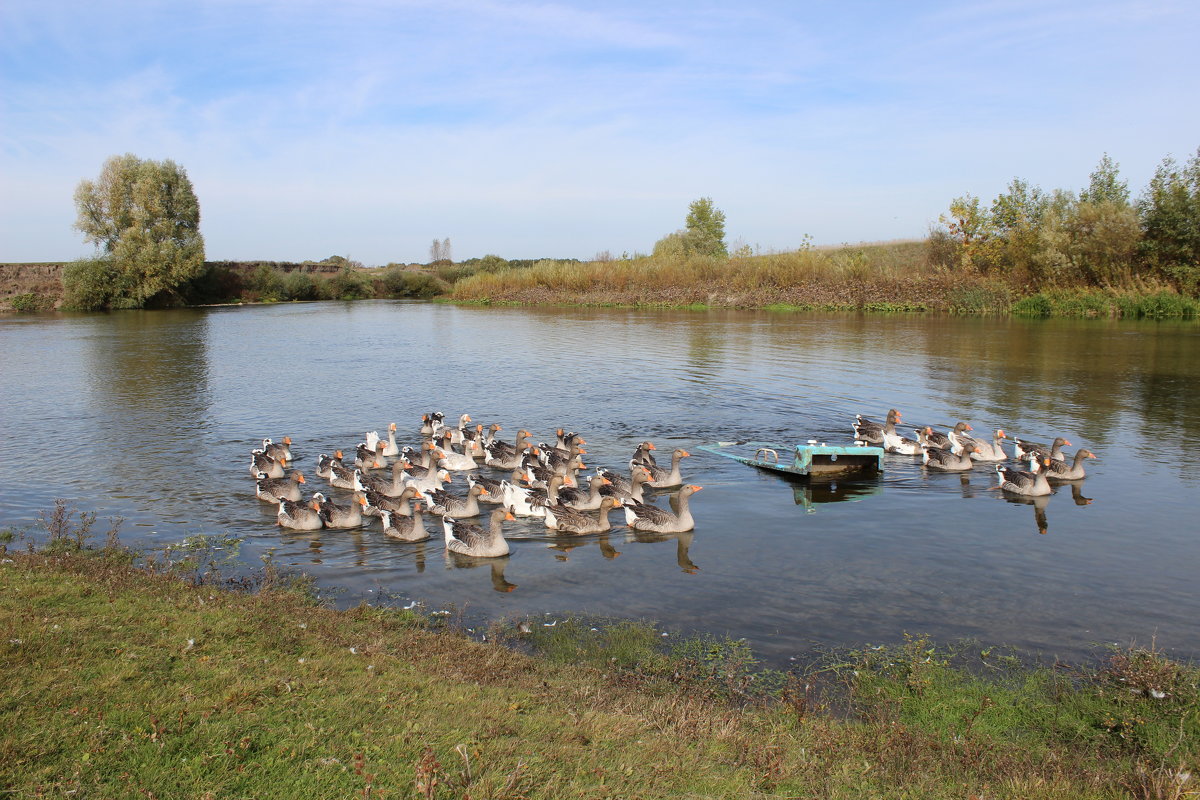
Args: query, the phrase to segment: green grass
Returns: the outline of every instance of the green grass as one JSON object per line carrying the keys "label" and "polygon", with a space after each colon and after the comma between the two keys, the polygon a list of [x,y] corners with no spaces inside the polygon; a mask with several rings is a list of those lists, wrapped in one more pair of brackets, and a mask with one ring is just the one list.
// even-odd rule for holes
{"label": "green grass", "polygon": [[528,798],[598,797],[1181,798],[1195,786],[1177,776],[1198,766],[1197,669],[1144,650],[1115,651],[1094,669],[1030,668],[990,652],[976,653],[969,667],[954,662],[962,657],[916,638],[896,647],[830,656],[791,676],[761,668],[743,641],[665,636],[649,622],[566,619],[553,626],[495,623],[486,642],[474,641],[439,617],[365,606],[337,612],[318,603],[303,580],[284,579],[268,564],[256,581],[227,583],[218,574],[237,543],[221,536],[196,536],[171,549],[172,561],[144,556],[138,568],[110,531],[106,548],[89,549],[94,515],[78,515],[61,502],[44,520],[51,539],[43,551],[7,552],[0,560],[0,649],[6,686],[0,697],[0,789],[13,796],[130,797],[357,797]]}

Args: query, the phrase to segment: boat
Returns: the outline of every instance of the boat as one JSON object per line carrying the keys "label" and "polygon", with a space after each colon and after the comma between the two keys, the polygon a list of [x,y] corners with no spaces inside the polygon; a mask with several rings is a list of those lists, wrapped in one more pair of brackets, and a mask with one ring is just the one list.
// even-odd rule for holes
{"label": "boat", "polygon": [[[795,479],[804,480],[813,478],[828,479],[848,477],[867,477],[884,472],[884,448],[872,446],[833,446],[810,439],[807,443],[791,446],[765,442],[719,442],[707,445],[699,445],[698,448],[757,468]],[[747,455],[729,451],[733,447],[746,448],[753,454]]]}

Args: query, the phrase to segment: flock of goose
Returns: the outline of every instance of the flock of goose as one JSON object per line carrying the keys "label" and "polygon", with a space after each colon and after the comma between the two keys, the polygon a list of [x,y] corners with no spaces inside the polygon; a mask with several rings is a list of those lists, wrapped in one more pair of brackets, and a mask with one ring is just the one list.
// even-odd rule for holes
{"label": "flock of goose", "polygon": [[[897,434],[896,426],[901,420],[901,412],[892,408],[882,424],[858,415],[853,425],[856,443],[881,446],[886,452],[909,455],[920,455],[926,468],[949,472],[966,472],[980,462],[1003,462],[1010,459],[1002,444],[1008,437],[1002,429],[997,429],[991,441],[968,436],[973,426],[960,421],[947,434],[940,433],[927,426],[914,429],[915,440]],[[1000,489],[1011,494],[1033,497],[1048,495],[1052,492],[1050,481],[1077,481],[1086,477],[1085,461],[1096,457],[1089,449],[1080,448],[1069,463],[1063,453],[1063,448],[1072,445],[1066,438],[1058,437],[1049,445],[1014,438],[1014,460],[1028,463],[1028,471],[995,463]]]}
{"label": "flock of goose", "polygon": [[[469,414],[462,415],[456,428],[446,427],[442,412],[422,415],[419,446],[400,446],[396,439],[397,424],[390,423],[386,440],[373,430],[356,447],[353,461],[347,464],[342,451],[320,455],[315,473],[333,488],[350,491],[350,503],[339,503],[319,491],[305,501],[300,485],[308,483],[302,473],[287,466],[293,461],[290,436],[277,443],[268,438],[251,455],[250,472],[256,479],[256,497],[277,506],[278,525],[297,530],[365,527],[378,517],[385,536],[413,543],[431,538],[424,515],[438,516],[447,551],[478,557],[499,557],[509,554],[509,545],[502,532],[503,523],[519,516],[540,518],[548,529],[575,535],[607,532],[611,527],[609,513],[622,508],[628,528],[656,533],[680,533],[694,529],[688,498],[703,487],[683,483],[679,462],[690,455],[685,449],[674,449],[669,467],[657,463],[652,442],[641,442],[629,462],[629,473],[600,469],[586,480],[582,475],[585,440],[577,433],[557,429],[555,443],[532,444],[530,431],[521,429],[512,443],[499,439],[500,424],[474,424]],[[644,492],[648,490],[677,490],[670,494],[670,510],[652,504]],[[445,486],[466,475],[466,490],[458,495]],[[467,520],[483,515],[486,506],[494,506],[483,526]],[[496,471],[491,477],[481,467]]]}
{"label": "flock of goose", "polygon": [[[641,442],[628,463],[628,473],[600,468],[590,477],[582,476],[585,440],[578,434],[558,427],[554,443],[532,443],[530,431],[521,429],[512,443],[498,438],[502,426],[474,424],[470,414],[462,414],[456,428],[447,426],[441,411],[423,415],[418,446],[401,446],[396,439],[397,425],[389,424],[386,440],[373,430],[356,447],[353,461],[347,464],[342,451],[320,455],[315,473],[334,489],[349,491],[349,502],[340,503],[319,490],[306,500],[302,496],[303,473],[287,467],[293,460],[290,436],[277,443],[268,438],[251,454],[250,473],[256,477],[256,497],[277,506],[277,523],[295,530],[360,528],[379,518],[385,536],[413,543],[430,539],[425,514],[438,518],[447,551],[478,557],[499,557],[510,553],[502,524],[519,516],[541,519],[547,528],[571,536],[610,531],[610,513],[620,508],[630,529],[659,533],[683,533],[694,528],[688,499],[703,487],[684,483],[679,462],[690,455],[684,448],[673,450],[669,467],[657,463],[652,442]],[[915,440],[898,434],[901,412],[892,408],[881,423],[858,415],[852,425],[857,444],[881,446],[888,453],[920,456],[927,469],[963,473],[982,463],[994,463],[1001,491],[1037,498],[1052,493],[1051,481],[1079,481],[1085,477],[1085,462],[1096,455],[1081,447],[1069,462],[1062,451],[1071,443],[1061,436],[1048,445],[1009,437],[999,428],[990,440],[969,436],[973,426],[961,421],[945,434],[926,426],[913,429]],[[651,503],[645,490],[670,490],[670,510]],[[1006,466],[1005,440],[1014,442],[1013,460],[1027,463],[1028,470]],[[465,475],[465,488],[460,494],[446,487]],[[468,520],[486,515],[485,526]]]}

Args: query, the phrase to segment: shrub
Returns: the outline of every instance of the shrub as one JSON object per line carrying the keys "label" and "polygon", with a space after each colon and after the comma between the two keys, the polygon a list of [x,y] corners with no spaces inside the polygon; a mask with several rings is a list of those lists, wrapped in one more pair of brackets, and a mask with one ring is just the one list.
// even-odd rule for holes
{"label": "shrub", "polygon": [[317,293],[320,299],[343,300],[354,300],[367,298],[373,296],[373,291],[368,281],[350,269],[343,269],[327,279],[317,287]]}
{"label": "shrub", "polygon": [[394,267],[388,269],[381,278],[385,296],[396,298],[430,298],[442,294],[446,288],[445,284],[432,274],[422,272],[410,271]]}
{"label": "shrub", "polygon": [[310,274],[298,271],[283,274],[280,284],[281,299],[295,301],[317,300],[318,292],[316,283]]}
{"label": "shrub", "polygon": [[1045,295],[1040,293],[1018,300],[1012,307],[1012,312],[1015,316],[1030,317],[1048,317],[1054,312],[1050,299]]}
{"label": "shrub", "polygon": [[104,309],[112,304],[121,280],[120,274],[110,258],[105,256],[95,256],[74,261],[66,266],[63,273],[64,297],[63,306],[68,309],[85,311]]}
{"label": "shrub", "polygon": [[9,301],[11,308],[15,311],[25,313],[34,313],[46,310],[52,307],[53,301],[49,298],[35,292],[28,292],[11,297]]}

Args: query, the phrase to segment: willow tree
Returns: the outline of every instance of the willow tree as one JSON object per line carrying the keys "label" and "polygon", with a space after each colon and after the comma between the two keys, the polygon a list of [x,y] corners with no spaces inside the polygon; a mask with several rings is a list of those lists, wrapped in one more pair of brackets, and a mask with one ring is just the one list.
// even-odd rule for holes
{"label": "willow tree", "polygon": [[150,304],[168,304],[179,300],[178,289],[203,271],[204,242],[199,229],[200,211],[193,187],[184,169],[171,160],[155,161],[128,154],[107,158],[96,181],[82,180],[74,193],[78,216],[75,227],[84,234],[85,240],[96,245],[99,257],[78,262],[63,275],[68,295],[80,299],[76,304],[91,307],[140,308]]}

